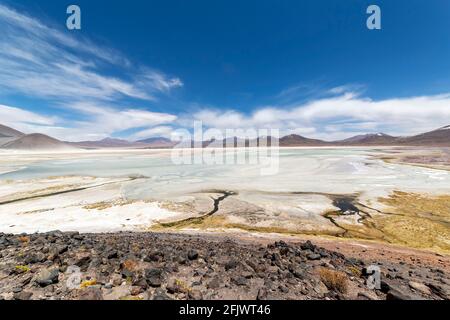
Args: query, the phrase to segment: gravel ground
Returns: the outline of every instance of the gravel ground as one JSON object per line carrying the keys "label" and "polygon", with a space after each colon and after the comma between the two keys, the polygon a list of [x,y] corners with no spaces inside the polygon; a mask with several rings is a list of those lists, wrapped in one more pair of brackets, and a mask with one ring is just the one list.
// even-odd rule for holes
{"label": "gravel ground", "polygon": [[418,264],[411,260],[383,262],[380,287],[372,290],[367,287],[368,268],[373,262],[318,247],[309,241],[300,243],[286,242],[255,243],[223,236],[197,236],[177,234],[133,233],[96,234],[64,233],[56,231],[45,234],[21,235],[0,234],[0,299],[15,300],[157,300],[165,299],[186,300],[219,300],[242,299],[248,300],[285,299],[302,300],[369,299],[373,300],[396,299],[450,299],[450,281],[448,273],[441,269]]}

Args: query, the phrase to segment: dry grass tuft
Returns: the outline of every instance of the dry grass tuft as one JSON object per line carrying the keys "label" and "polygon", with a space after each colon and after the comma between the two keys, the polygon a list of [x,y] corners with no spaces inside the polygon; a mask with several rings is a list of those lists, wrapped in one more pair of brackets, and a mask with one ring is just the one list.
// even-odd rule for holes
{"label": "dry grass tuft", "polygon": [[17,239],[24,245],[25,245],[29,244],[30,240],[31,239],[27,236],[21,236]]}
{"label": "dry grass tuft", "polygon": [[15,267],[16,271],[20,272],[21,273],[27,273],[31,271],[30,267],[22,265],[18,265],[16,266]]}
{"label": "dry grass tuft", "polygon": [[348,288],[347,279],[347,275],[344,273],[325,268],[322,268],[319,270],[319,274],[322,281],[326,286],[329,290],[332,290],[340,292],[345,294],[347,292]]}
{"label": "dry grass tuft", "polygon": [[137,270],[139,265],[138,264],[136,261],[130,260],[125,260],[122,264],[122,268],[128,270],[133,271]]}

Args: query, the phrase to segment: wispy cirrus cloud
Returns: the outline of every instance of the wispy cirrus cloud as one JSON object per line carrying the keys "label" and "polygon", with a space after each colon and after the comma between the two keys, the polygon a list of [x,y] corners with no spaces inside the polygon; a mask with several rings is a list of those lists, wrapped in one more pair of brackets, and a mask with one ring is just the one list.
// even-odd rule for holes
{"label": "wispy cirrus cloud", "polygon": [[[95,45],[92,41],[84,38],[80,39],[71,36],[47,25],[37,19],[27,16],[0,4],[0,22],[2,29],[0,36],[0,86],[15,91],[20,91],[28,95],[33,95],[42,97],[79,99],[83,98],[114,99],[123,96],[154,101],[157,92],[167,92],[174,88],[184,86],[179,78],[170,78],[160,72],[147,70],[143,71],[129,69],[130,62],[119,53],[112,49]],[[107,75],[101,68],[105,62],[121,70],[122,78]]]}
{"label": "wispy cirrus cloud", "polygon": [[173,132],[173,127],[167,126],[157,126],[159,127],[155,127],[148,129],[138,131],[130,136],[129,138],[132,140],[140,140],[153,137],[162,137],[170,139]]}
{"label": "wispy cirrus cloud", "polygon": [[[176,116],[129,107],[131,100],[150,102],[158,100],[160,96],[169,94],[172,90],[183,86],[183,82],[178,77],[170,77],[161,72],[145,66],[139,67],[132,67],[128,59],[114,49],[100,46],[86,38],[72,36],[35,18],[0,4],[0,23],[2,30],[0,34],[0,93],[11,94],[38,98],[45,101],[51,106],[73,114],[74,118],[89,119],[84,122],[61,118],[48,122],[41,120],[45,118],[34,113],[32,117],[27,117],[27,108],[0,106],[0,113],[10,113],[14,118],[2,117],[2,122],[11,124],[28,131],[38,128],[40,132],[45,132],[60,137],[67,132],[73,139],[85,137],[85,130],[90,131],[89,135],[102,137],[112,134],[116,131],[139,127],[149,128],[175,120]],[[106,71],[114,70],[114,75]]]}
{"label": "wispy cirrus cloud", "polygon": [[40,125],[44,126],[48,125],[50,126],[55,124],[59,120],[55,117],[42,116],[36,113],[19,108],[15,107],[8,106],[0,104],[0,119],[2,119],[2,123],[13,124],[20,126],[20,123],[29,124]]}
{"label": "wispy cirrus cloud", "polygon": [[[97,105],[93,102],[85,104],[81,102],[71,105],[72,109],[86,115],[85,119],[77,120],[54,117],[47,117],[34,112],[24,110],[23,108],[0,105],[0,113],[1,123],[22,131],[26,133],[37,132],[47,134],[59,139],[66,141],[97,140],[112,136],[116,133],[132,129],[148,134],[153,133],[158,133],[162,125],[167,125],[171,124],[177,120],[177,116],[166,113],[160,113],[137,109],[126,109],[118,110],[113,107],[102,105]],[[142,134],[140,135],[130,135],[130,138],[148,138]]]}

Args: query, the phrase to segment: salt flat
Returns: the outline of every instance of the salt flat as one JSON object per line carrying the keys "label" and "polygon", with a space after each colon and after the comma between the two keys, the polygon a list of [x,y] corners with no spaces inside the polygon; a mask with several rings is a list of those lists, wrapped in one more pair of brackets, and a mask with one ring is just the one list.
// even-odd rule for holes
{"label": "salt flat", "polygon": [[[255,231],[298,233],[344,234],[343,227],[336,223],[364,228],[364,219],[348,210],[337,207],[343,201],[351,201],[372,216],[385,209],[385,205],[378,200],[397,191],[433,196],[450,194],[450,172],[436,169],[384,162],[376,157],[382,153],[381,149],[367,148],[287,148],[280,150],[279,171],[273,175],[260,175],[263,164],[221,165],[192,164],[178,165],[171,162],[171,150],[133,150],[85,151],[54,153],[32,153],[2,152],[0,162],[0,232],[18,233],[25,232],[42,232],[52,230],[91,232],[140,231],[148,230],[160,223],[171,223],[188,219],[209,217],[200,227],[207,229],[223,230],[237,228]],[[214,210],[214,203],[225,191],[232,191],[234,195],[223,198],[212,216],[207,216]],[[332,219],[326,214],[340,209],[343,214]],[[235,153],[245,153],[250,151],[237,149],[225,151]],[[186,222],[185,228],[193,227]]]}

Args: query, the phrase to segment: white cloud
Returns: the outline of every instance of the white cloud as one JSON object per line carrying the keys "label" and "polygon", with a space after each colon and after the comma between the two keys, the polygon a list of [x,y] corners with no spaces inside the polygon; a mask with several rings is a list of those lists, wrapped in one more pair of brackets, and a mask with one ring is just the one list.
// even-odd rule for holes
{"label": "white cloud", "polygon": [[164,75],[156,71],[148,71],[143,75],[144,83],[145,83],[147,79],[152,85],[155,89],[159,90],[159,91],[168,93],[171,89],[175,88],[182,87],[184,86],[183,82],[178,78],[168,78]]}
{"label": "white cloud", "polygon": [[69,107],[86,115],[86,120],[68,121],[56,118],[50,118],[18,108],[0,105],[0,115],[3,123],[28,132],[40,132],[52,135],[58,138],[71,141],[80,140],[100,139],[126,130],[138,129],[127,137],[133,140],[157,136],[169,137],[173,127],[183,126],[190,129],[194,121],[202,121],[205,127],[223,129],[262,129],[267,128],[280,129],[282,135],[294,133],[327,140],[338,140],[354,135],[379,132],[401,136],[412,135],[436,129],[450,123],[450,94],[375,101],[367,98],[363,98],[351,93],[346,94],[332,98],[316,100],[306,104],[289,108],[275,107],[263,107],[248,115],[232,110],[204,109],[194,114],[180,118],[173,114],[152,112],[140,109],[126,108],[119,110],[109,106],[92,103],[75,103]]}
{"label": "white cloud", "polygon": [[144,128],[142,132],[154,130],[157,132],[162,124],[168,124],[173,122],[178,118],[174,115],[163,113],[157,113],[144,110],[134,109],[130,109],[118,110],[104,106],[100,107],[93,104],[89,105],[75,105],[73,106],[90,114],[85,120],[66,120],[54,117],[47,117],[16,107],[0,105],[0,113],[1,123],[27,133],[32,133],[36,132],[46,134],[65,141],[96,140],[105,138],[119,132],[137,128]]}
{"label": "white cloud", "polygon": [[282,106],[263,107],[248,115],[235,111],[227,111],[207,109],[202,110],[194,115],[193,119],[202,121],[206,127],[213,127],[221,129],[232,128],[281,128],[283,135],[292,132],[303,132],[315,138],[333,140],[348,137],[352,135],[371,132],[384,132],[394,135],[412,135],[436,129],[450,123],[450,94],[431,96],[412,97],[399,99],[389,99],[377,101],[367,98],[360,97],[357,93],[349,92],[334,97],[321,99],[287,108]]}
{"label": "white cloud", "polygon": [[[129,98],[150,101],[155,101],[163,94],[168,94],[173,89],[183,86],[182,80],[175,77],[169,77],[161,72],[145,67],[135,67],[122,55],[113,49],[99,46],[88,39],[80,36],[74,37],[69,33],[50,26],[37,19],[0,4],[0,93],[37,97],[47,102],[53,109],[58,108],[62,111],[60,118],[48,117],[28,111],[26,107],[13,107],[0,105],[0,122],[28,133],[38,132],[50,135],[60,139],[69,141],[99,139],[124,131],[137,129],[146,130],[173,122],[178,118],[172,114],[154,112],[131,107]],[[42,111],[47,105],[44,101]]]}
{"label": "white cloud", "polygon": [[140,140],[148,138],[157,137],[164,137],[170,139],[173,131],[173,128],[168,126],[158,126],[160,127],[156,127],[140,131],[137,132],[129,137],[130,140]]}
{"label": "white cloud", "polygon": [[[173,88],[181,87],[183,83],[179,78],[170,78],[158,71],[138,71],[130,69],[131,63],[119,53],[109,48],[98,46],[88,39],[84,38],[75,38],[68,34],[46,25],[37,19],[28,16],[0,4],[0,24],[2,28],[0,36],[0,88],[17,93],[44,98],[82,100],[86,99],[115,100],[124,97],[128,97],[147,100],[155,100],[158,93],[167,93]],[[109,75],[102,71],[104,66],[109,64],[120,70],[121,78]]]}
{"label": "white cloud", "polygon": [[0,103],[0,115],[1,123],[5,125],[14,127],[16,129],[21,130],[31,125],[35,126],[39,125],[46,126],[50,126],[55,124],[58,118],[54,117],[48,117],[44,116],[25,110],[18,108],[2,105]]}

